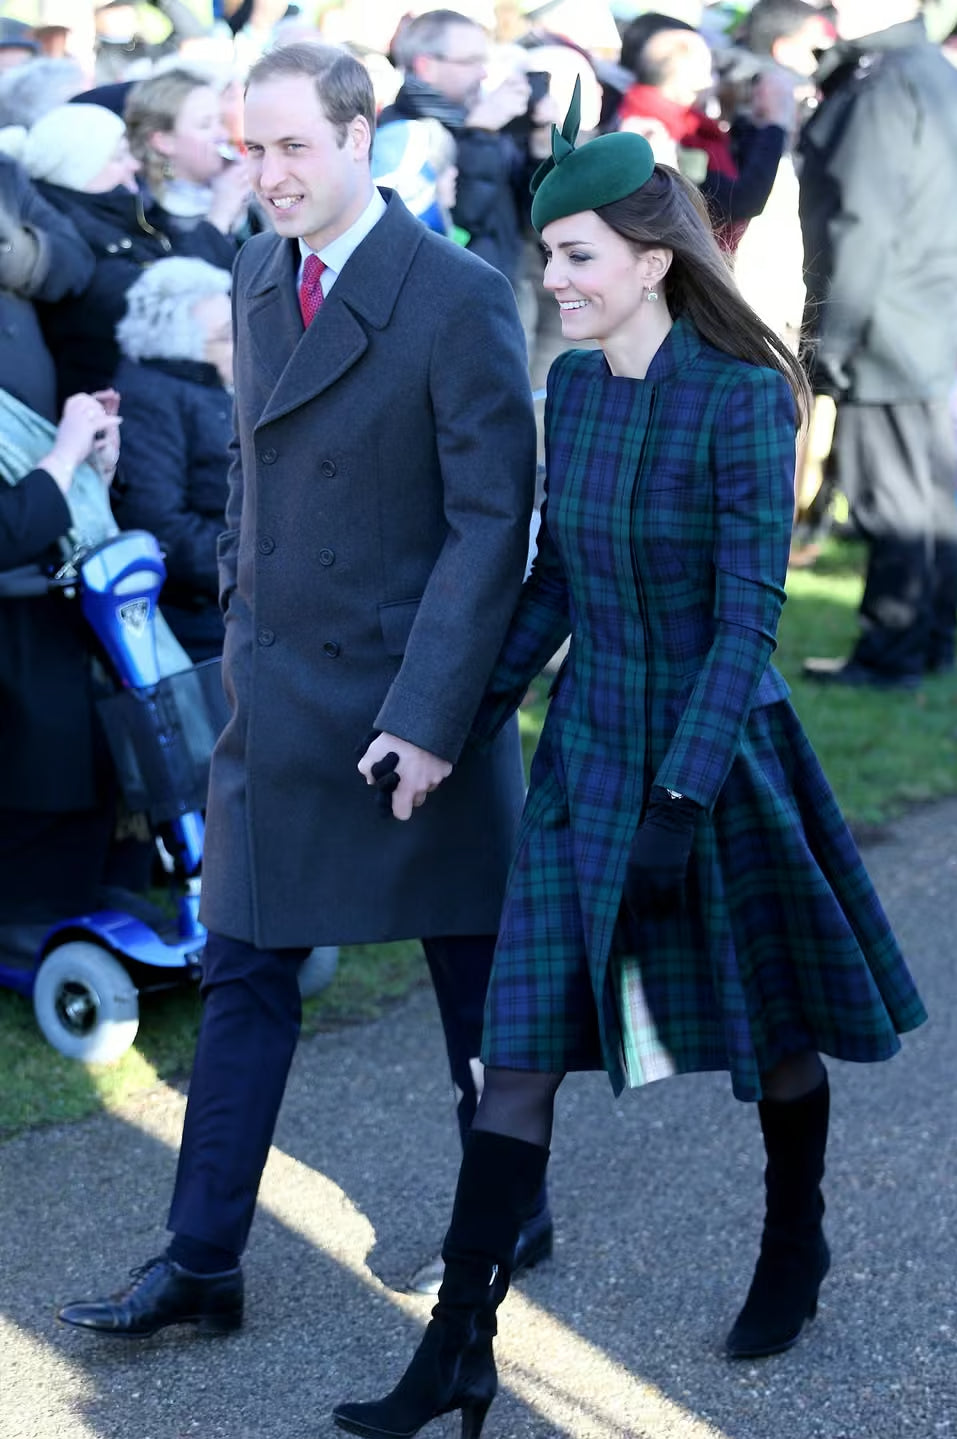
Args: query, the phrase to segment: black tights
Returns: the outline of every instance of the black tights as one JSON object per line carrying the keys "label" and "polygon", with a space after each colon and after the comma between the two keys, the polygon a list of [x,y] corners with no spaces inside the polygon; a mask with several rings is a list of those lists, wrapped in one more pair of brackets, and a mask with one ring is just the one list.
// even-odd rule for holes
{"label": "black tights", "polygon": [[550,1146],[553,1121],[555,1096],[564,1076],[560,1073],[543,1073],[491,1067],[486,1067],[480,1101],[472,1125],[473,1129],[488,1131],[514,1138],[545,1148]]}
{"label": "black tights", "polygon": [[[472,1128],[501,1134],[546,1148],[550,1146],[553,1123],[555,1096],[564,1077],[563,1073],[546,1073],[489,1067],[485,1071],[483,1090]],[[761,1077],[765,1099],[780,1102],[790,1102],[801,1098],[819,1086],[825,1074],[824,1067],[816,1051],[810,1050],[788,1057]]]}

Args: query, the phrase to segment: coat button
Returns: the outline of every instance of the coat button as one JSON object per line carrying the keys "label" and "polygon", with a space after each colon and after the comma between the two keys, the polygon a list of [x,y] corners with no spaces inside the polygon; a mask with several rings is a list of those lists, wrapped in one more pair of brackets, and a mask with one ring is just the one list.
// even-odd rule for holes
{"label": "coat button", "polygon": [[120,248],[126,250],[132,248],[132,242],[129,238],[125,237],[120,242]]}
{"label": "coat button", "polygon": [[270,647],[275,641],[275,634],[273,630],[264,627],[259,629],[257,637],[259,646]]}
{"label": "coat button", "polygon": [[323,644],[323,650],[326,655],[331,658],[339,657],[340,652],[340,646],[338,642],[332,641],[328,641]]}
{"label": "coat button", "polygon": [[320,468],[323,475],[332,478],[337,472],[337,467],[334,461],[327,459],[322,461]]}
{"label": "coat button", "polygon": [[270,537],[264,536],[258,540],[258,550],[260,554],[267,555],[271,554],[275,549],[275,541]]}
{"label": "coat button", "polygon": [[260,457],[263,464],[271,464],[275,462],[278,457],[276,449],[270,447],[262,451]]}
{"label": "coat button", "polygon": [[333,564],[335,559],[335,555],[334,551],[328,548],[322,548],[318,553],[318,560],[321,566],[329,566]]}
{"label": "coat button", "polygon": [[113,254],[118,253],[120,247],[115,242],[111,242],[106,245],[106,249],[108,253]]}

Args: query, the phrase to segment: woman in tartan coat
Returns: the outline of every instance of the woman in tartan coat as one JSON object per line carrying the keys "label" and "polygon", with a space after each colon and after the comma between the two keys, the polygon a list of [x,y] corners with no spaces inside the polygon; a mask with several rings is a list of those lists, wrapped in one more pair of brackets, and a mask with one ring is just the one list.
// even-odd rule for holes
{"label": "woman in tartan coat", "polygon": [[495,1388],[494,1311],[508,1287],[508,1254],[546,1163],[555,1092],[568,1070],[605,1067],[616,1091],[673,1073],[727,1068],[736,1097],[757,1102],[767,1153],[765,1226],[751,1290],[726,1342],[729,1358],[755,1357],[789,1348],[811,1316],[830,1258],[821,1225],[829,1082],[818,1052],[857,1062],[885,1059],[926,1015],[867,873],[770,658],[784,593],[792,516],[796,421],[808,391],[795,361],[738,296],[694,191],[630,133],[605,136],[576,151],[573,115],[536,192],[532,215],[548,254],[545,283],[560,305],[567,340],[597,339],[600,349],[567,351],[551,367],[546,410],[547,496],[536,558],[475,727],[477,738],[490,738],[564,639],[572,635],[538,748],[507,892],[486,1011],[484,1093],[469,1137],[445,1248],[445,1277],[432,1322],[407,1373],[386,1400],[337,1409],[340,1427],[369,1436],[411,1435],[438,1412],[461,1408],[464,1436],[477,1436]]}

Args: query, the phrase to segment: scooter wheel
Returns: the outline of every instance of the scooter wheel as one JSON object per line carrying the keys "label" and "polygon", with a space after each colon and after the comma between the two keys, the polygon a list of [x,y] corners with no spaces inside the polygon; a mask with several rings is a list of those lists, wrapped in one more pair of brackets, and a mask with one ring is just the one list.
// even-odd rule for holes
{"label": "scooter wheel", "polygon": [[116,1059],[130,1047],[139,1028],[138,990],[124,967],[113,955],[99,945],[86,941],[70,941],[51,950],[38,968],[33,991],[34,1012],[40,1029],[50,1044],[66,1057],[86,1062],[104,1062]]}

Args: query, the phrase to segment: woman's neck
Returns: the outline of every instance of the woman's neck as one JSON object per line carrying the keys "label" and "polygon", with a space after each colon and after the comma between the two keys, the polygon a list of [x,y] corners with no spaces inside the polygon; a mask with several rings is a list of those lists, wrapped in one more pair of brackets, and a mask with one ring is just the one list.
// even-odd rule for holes
{"label": "woman's neck", "polygon": [[663,299],[656,302],[646,302],[642,314],[642,324],[627,333],[620,332],[604,341],[599,342],[611,373],[616,376],[634,379],[644,379],[654,358],[672,327],[674,321]]}

